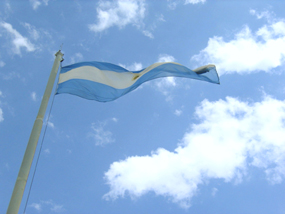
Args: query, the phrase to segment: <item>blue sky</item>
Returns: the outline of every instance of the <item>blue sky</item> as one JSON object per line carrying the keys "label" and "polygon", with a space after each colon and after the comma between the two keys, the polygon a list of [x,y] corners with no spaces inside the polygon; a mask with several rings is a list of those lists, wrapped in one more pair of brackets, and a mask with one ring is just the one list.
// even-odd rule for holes
{"label": "blue sky", "polygon": [[[115,1],[1,0],[0,10],[0,213],[6,212],[22,159],[56,53],[62,44],[64,56],[63,66],[84,61],[100,61],[114,63],[131,70],[139,70],[156,62],[175,61],[192,69],[211,63],[215,64],[220,77],[221,85],[181,78],[164,78],[147,82],[137,89],[113,102],[101,103],[66,94],[55,95],[49,122],[45,119],[47,128],[43,146],[26,210],[26,214],[49,213],[221,213],[284,213],[285,179],[285,74],[284,70],[285,48],[285,18],[283,1],[265,1],[167,0],[163,1],[137,0],[121,0]],[[30,175],[19,213],[23,213],[31,180]]]}

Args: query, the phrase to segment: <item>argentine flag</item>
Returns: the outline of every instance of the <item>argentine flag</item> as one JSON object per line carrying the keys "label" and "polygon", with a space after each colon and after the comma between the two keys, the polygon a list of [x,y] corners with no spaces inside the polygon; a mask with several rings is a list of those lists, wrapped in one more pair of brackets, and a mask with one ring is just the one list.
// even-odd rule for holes
{"label": "argentine flag", "polygon": [[57,94],[66,93],[76,95],[83,98],[103,102],[112,101],[132,91],[145,82],[153,79],[172,76],[173,77],[183,77],[205,81],[213,83],[219,84],[219,77],[216,70],[215,65],[207,65],[194,70],[191,70],[180,64],[173,62],[156,63],[146,68],[139,71],[130,71],[120,66],[104,62],[97,62],[82,62],[62,67],[60,72],[57,90]]}

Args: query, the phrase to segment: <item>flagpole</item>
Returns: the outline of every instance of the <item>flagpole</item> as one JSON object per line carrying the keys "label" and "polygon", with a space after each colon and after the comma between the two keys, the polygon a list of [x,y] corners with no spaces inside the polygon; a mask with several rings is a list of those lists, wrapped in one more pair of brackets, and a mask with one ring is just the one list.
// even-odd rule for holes
{"label": "flagpole", "polygon": [[63,55],[60,50],[54,55],[56,56],[51,72],[44,94],[43,98],[36,118],[34,124],[28,143],[22,162],[14,188],[10,201],[7,211],[7,214],[17,214],[19,210],[28,177],[33,159],[42,128],[43,122],[44,117],[49,100],[54,84],[56,78],[60,63],[62,60]]}

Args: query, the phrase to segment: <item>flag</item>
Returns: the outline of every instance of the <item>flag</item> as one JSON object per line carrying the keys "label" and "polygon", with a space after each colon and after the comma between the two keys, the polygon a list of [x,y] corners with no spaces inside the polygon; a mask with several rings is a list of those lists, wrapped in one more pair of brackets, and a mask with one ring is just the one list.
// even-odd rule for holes
{"label": "flag", "polygon": [[191,70],[180,64],[173,62],[156,63],[146,68],[139,71],[130,71],[120,66],[104,62],[97,62],[82,62],[62,67],[60,72],[57,90],[56,94],[66,93],[76,95],[83,98],[102,102],[106,102],[114,100],[132,91],[145,82],[153,79],[172,76],[175,77],[183,77],[205,81],[213,83],[219,84],[219,77],[216,70],[215,65],[207,65],[194,70]]}

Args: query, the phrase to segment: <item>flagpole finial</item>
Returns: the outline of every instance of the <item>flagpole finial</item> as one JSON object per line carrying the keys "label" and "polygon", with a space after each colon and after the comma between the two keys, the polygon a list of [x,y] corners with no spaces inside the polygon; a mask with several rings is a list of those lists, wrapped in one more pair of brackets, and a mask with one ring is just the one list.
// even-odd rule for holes
{"label": "flagpole finial", "polygon": [[56,58],[59,54],[61,58],[61,61],[60,62],[64,61],[63,57],[64,55],[61,51],[61,49],[55,54]]}

